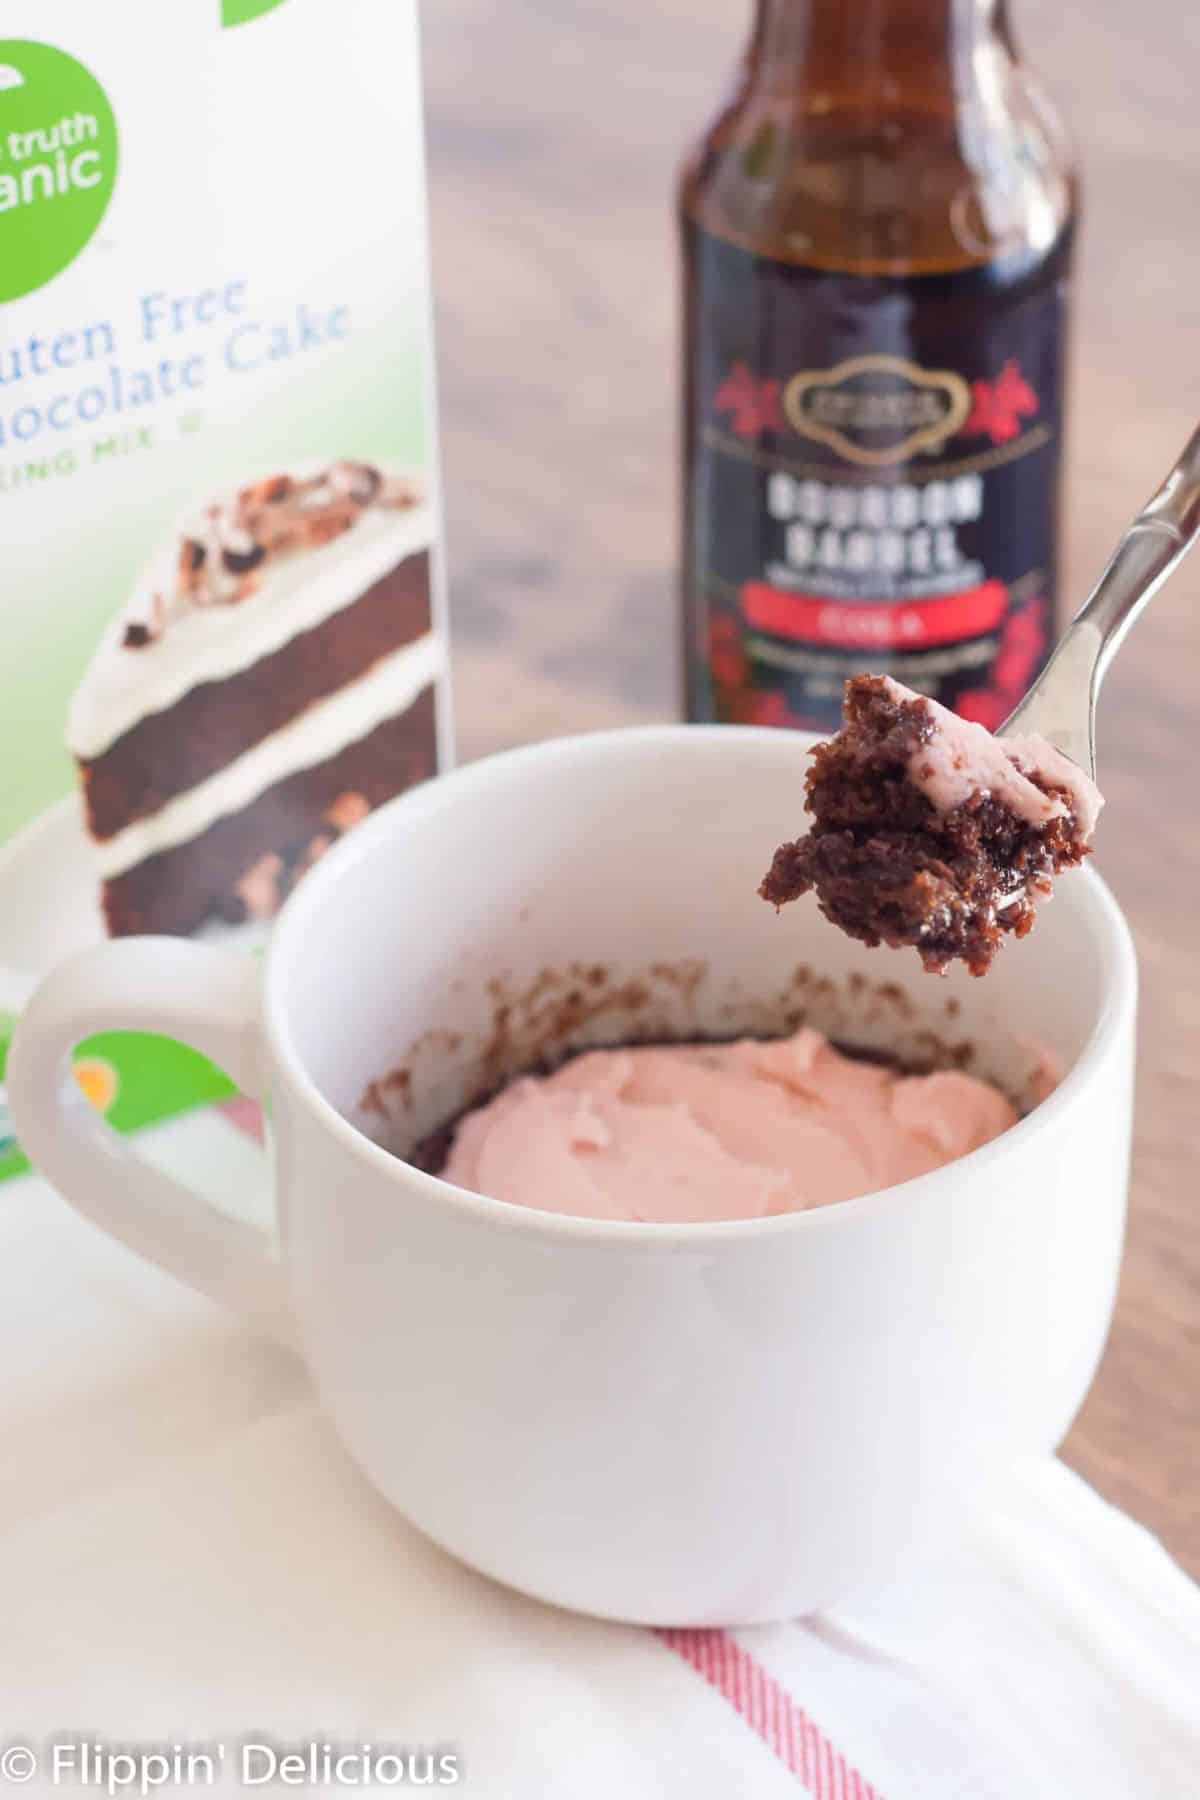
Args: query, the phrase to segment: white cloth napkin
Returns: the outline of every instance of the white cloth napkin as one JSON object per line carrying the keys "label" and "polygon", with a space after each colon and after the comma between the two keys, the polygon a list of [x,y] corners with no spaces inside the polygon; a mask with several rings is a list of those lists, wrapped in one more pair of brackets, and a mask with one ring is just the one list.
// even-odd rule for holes
{"label": "white cloth napkin", "polygon": [[[203,1752],[191,1785],[219,1792],[283,1792],[278,1758],[302,1754],[285,1791],[337,1793],[376,1765],[386,1780],[452,1769],[463,1792],[480,1800],[762,1800],[805,1793],[832,1800],[1184,1800],[1200,1792],[1200,1594],[1151,1538],[1054,1461],[1027,1468],[996,1508],[886,1589],[815,1621],[734,1632],[657,1633],[574,1618],[519,1597],[460,1567],[409,1528],[356,1474],[316,1408],[301,1367],[98,1235],[32,1176],[0,1188],[0,1340],[4,1450],[0,1470],[0,1746],[32,1750],[39,1766],[22,1791],[56,1793],[78,1781],[77,1743]],[[199,1156],[229,1193],[258,1186],[255,1148],[225,1121],[185,1120],[154,1133],[160,1158],[187,1167]],[[59,1781],[53,1782],[52,1743],[67,1743]],[[110,1765],[93,1761],[93,1792]]]}

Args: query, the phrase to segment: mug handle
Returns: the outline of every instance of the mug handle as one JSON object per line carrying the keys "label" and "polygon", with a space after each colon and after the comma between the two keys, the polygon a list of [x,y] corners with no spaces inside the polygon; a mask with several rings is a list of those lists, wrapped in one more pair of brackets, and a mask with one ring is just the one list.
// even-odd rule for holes
{"label": "mug handle", "polygon": [[257,965],[243,954],[175,938],[147,936],[102,943],[66,960],[40,983],[16,1024],[4,1080],[18,1141],[36,1166],[80,1213],[138,1254],[234,1312],[270,1338],[294,1345],[285,1278],[273,1236],[255,1225],[228,1217],[205,1198],[144,1162],[88,1103],[70,1074],[70,1054],[79,1040],[98,1031],[128,1029],[164,1033],[193,1045],[220,1065],[252,1098],[265,1099],[270,1079],[260,1021]]}

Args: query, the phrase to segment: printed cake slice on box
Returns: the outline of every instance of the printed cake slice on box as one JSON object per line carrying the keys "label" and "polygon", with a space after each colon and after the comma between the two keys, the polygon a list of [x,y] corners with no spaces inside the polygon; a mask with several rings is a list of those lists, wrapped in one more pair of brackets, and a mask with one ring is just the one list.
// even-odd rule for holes
{"label": "printed cake slice on box", "polygon": [[435,521],[418,482],[363,461],[341,460],[265,477],[196,507],[159,553],[101,641],[72,700],[66,738],[79,769],[108,932],[193,932],[214,918],[234,922],[272,915],[301,874],[343,831],[380,803],[436,772],[436,690],[445,655],[431,615],[430,555]]}

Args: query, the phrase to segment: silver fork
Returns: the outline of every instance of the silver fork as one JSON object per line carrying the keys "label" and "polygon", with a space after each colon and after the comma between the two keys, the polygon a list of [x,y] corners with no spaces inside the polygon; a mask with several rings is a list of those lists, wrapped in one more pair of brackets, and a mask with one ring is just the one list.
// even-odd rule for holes
{"label": "silver fork", "polygon": [[1095,716],[1099,688],[1116,652],[1139,613],[1180,562],[1200,533],[1200,429],[1196,430],[1158,491],[1124,533],[1102,575],[1062,638],[1045,670],[1001,728],[1001,733],[1038,733],[1046,738],[1095,779]]}

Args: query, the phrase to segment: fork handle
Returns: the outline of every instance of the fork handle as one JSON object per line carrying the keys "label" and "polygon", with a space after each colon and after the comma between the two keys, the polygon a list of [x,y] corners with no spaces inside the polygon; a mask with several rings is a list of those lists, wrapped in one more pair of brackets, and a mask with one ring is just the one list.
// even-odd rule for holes
{"label": "fork handle", "polygon": [[1002,728],[1005,733],[1036,730],[1052,741],[1088,772],[1094,775],[1094,715],[1097,692],[1110,663],[1137,616],[1200,535],[1200,427],[1193,434],[1163,483],[1125,532],[1098,581],[1069,626],[1042,676]]}
{"label": "fork handle", "polygon": [[1135,618],[1190,547],[1200,530],[1200,431],[1198,427],[1165,480],[1123,536],[1100,579],[1071,626],[1087,621],[1094,623],[1101,636],[1095,680],[1097,687]]}

